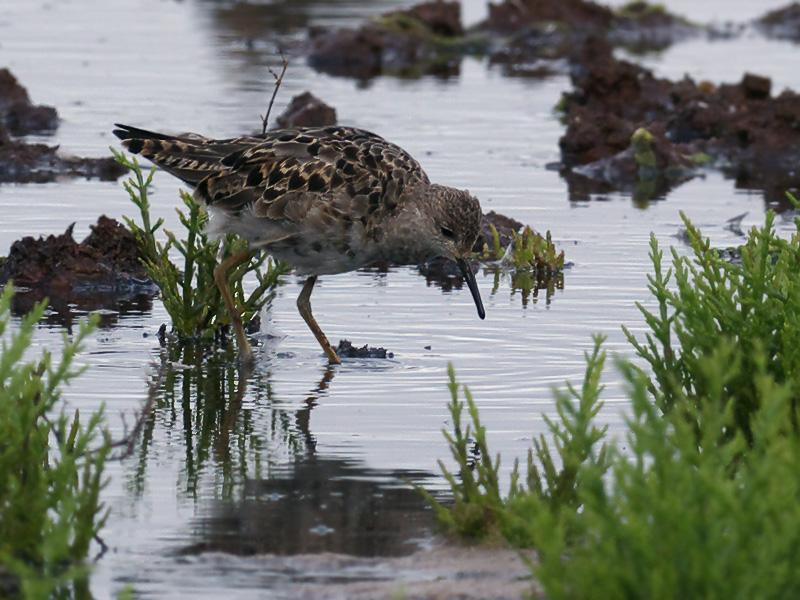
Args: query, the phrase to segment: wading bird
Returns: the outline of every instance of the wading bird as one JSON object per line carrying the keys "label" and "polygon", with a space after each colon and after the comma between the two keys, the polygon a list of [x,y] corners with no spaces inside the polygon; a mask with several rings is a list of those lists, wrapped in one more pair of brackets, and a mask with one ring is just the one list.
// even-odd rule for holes
{"label": "wading bird", "polygon": [[297,300],[298,310],[332,364],[341,362],[311,313],[310,296],[318,276],[355,270],[378,261],[399,265],[418,264],[438,256],[456,261],[467,283],[481,319],[486,315],[468,258],[480,230],[481,212],[479,201],[465,191],[431,183],[421,166],[405,150],[368,131],[345,127],[305,128],[274,130],[263,135],[216,140],[193,134],[167,135],[118,124],[113,132],[130,152],[141,155],[194,188],[194,197],[206,206],[210,214],[209,234],[235,233],[249,241],[249,250],[226,258],[213,274],[229,310],[243,361],[252,360],[252,352],[227,282],[229,271],[248,259],[252,251],[261,249],[296,268],[298,274],[308,276]]}

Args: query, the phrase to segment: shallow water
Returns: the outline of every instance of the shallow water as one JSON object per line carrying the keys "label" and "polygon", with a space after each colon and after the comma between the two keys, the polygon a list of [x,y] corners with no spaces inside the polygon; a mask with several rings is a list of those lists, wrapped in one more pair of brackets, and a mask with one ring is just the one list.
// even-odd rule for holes
{"label": "shallow water", "polygon": [[[609,335],[608,350],[627,352],[619,323],[642,329],[634,302],[646,298],[648,235],[653,230],[664,244],[675,244],[682,210],[718,245],[733,245],[741,239],[724,227],[726,220],[747,211],[744,226],[761,222],[766,207],[761,194],[737,190],[715,172],[681,186],[665,199],[642,206],[617,193],[583,202],[569,201],[565,181],[544,166],[558,159],[559,123],[551,110],[569,81],[564,76],[541,79],[506,78],[479,59],[465,59],[456,77],[407,80],[380,77],[366,84],[316,73],[294,59],[274,111],[280,111],[294,94],[309,89],[336,108],[341,122],[373,130],[409,149],[435,181],[470,189],[484,205],[551,233],[574,265],[549,303],[535,298],[527,304],[503,282],[493,295],[491,275],[479,277],[488,319],[479,321],[466,289],[444,293],[408,267],[381,274],[362,272],[322,278],[312,298],[316,315],[329,337],[386,347],[396,355],[392,360],[352,360],[331,371],[294,307],[300,283],[290,275],[265,317],[258,368],[243,390],[223,356],[199,370],[180,366],[197,358],[163,356],[154,334],[167,317],[160,302],[108,316],[111,324],[95,333],[82,360],[92,368],[67,392],[70,405],[89,411],[105,403],[116,435],[144,399],[153,363],[169,362],[153,416],[132,458],[110,465],[105,500],[112,513],[103,536],[111,549],[98,563],[91,585],[100,598],[130,582],[142,595],[214,597],[233,587],[237,597],[264,597],[260,588],[278,586],[285,595],[309,578],[285,561],[223,560],[224,568],[206,567],[198,552],[215,550],[239,555],[328,551],[367,555],[398,555],[430,543],[432,515],[404,482],[410,479],[443,490],[435,460],[448,457],[440,429],[448,425],[446,364],[452,362],[479,402],[493,448],[508,458],[521,455],[553,409],[551,387],[582,375],[583,355],[595,331]],[[292,28],[288,38],[300,39],[307,24],[345,24],[407,2],[275,2],[246,13],[220,2],[150,0],[32,2],[16,0],[0,16],[0,64],[8,65],[37,101],[57,106],[63,121],[52,141],[71,153],[106,155],[115,120],[149,128],[227,136],[257,129],[272,83],[265,66],[276,63],[272,30]],[[61,232],[74,221],[78,238],[101,212],[116,217],[133,212],[119,184],[76,180],[43,185],[0,186],[0,250],[22,235]],[[665,76],[731,81],[749,69],[772,76],[778,86],[800,87],[795,46],[747,35],[731,41],[693,40],[639,59]],[[666,3],[693,19],[745,20],[780,3],[684,2]],[[176,227],[177,182],[161,172],[156,176],[155,213]],[[609,370],[603,421],[621,433],[625,408],[615,373]],[[37,345],[58,346],[63,327],[54,316],[41,327]],[[313,574],[315,582],[360,575],[323,562]],[[481,17],[480,3],[464,1],[471,22]]]}

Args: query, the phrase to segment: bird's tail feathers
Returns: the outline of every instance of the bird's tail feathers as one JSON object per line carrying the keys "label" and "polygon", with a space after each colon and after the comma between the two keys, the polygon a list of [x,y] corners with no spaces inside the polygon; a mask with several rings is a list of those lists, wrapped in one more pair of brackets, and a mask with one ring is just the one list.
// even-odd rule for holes
{"label": "bird's tail feathers", "polygon": [[121,124],[115,124],[114,134],[122,141],[122,145],[131,153],[140,155],[194,187],[207,176],[221,169],[219,152],[209,144],[209,140],[195,135],[188,135],[173,136]]}

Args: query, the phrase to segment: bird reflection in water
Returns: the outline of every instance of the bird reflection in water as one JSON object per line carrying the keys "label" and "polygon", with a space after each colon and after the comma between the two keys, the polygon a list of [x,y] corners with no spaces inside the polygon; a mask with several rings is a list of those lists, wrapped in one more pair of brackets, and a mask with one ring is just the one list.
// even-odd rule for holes
{"label": "bird reflection in water", "polygon": [[162,357],[162,382],[155,406],[145,423],[134,480],[141,491],[145,487],[147,466],[162,445],[183,441],[185,462],[178,489],[179,496],[196,499],[197,513],[180,545],[179,554],[196,554],[213,551],[240,555],[333,552],[362,556],[394,556],[412,553],[431,537],[435,518],[426,501],[406,482],[422,482],[432,475],[422,471],[383,471],[372,469],[345,455],[320,456],[311,424],[312,411],[328,393],[337,370],[328,366],[300,406],[288,407],[275,396],[269,370],[244,371],[236,366],[235,358],[187,346],[182,349],[166,348]]}

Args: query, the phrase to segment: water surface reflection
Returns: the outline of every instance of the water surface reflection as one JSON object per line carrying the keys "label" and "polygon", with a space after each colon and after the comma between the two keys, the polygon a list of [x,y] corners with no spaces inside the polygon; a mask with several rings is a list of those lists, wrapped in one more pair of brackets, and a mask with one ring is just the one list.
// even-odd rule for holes
{"label": "water surface reflection", "polygon": [[214,501],[191,524],[194,543],[181,552],[187,554],[215,551],[240,555],[263,554],[303,554],[327,552],[369,557],[411,554],[432,537],[434,514],[419,493],[402,484],[402,480],[421,480],[430,476],[424,472],[406,471],[385,472],[370,469],[355,461],[313,456],[304,456],[267,477],[244,481],[240,499],[232,502]]}
{"label": "water surface reflection", "polygon": [[432,476],[428,472],[405,470],[387,471],[372,469],[355,459],[319,454],[312,426],[312,412],[334,385],[335,368],[325,367],[302,403],[285,406],[275,397],[268,368],[249,372],[238,366],[231,350],[217,351],[190,345],[182,347],[168,345],[160,355],[160,382],[155,405],[146,421],[130,481],[139,495],[148,487],[148,472],[160,453],[159,440],[168,440],[171,447],[182,446],[183,465],[175,493],[198,503],[197,515],[178,538],[178,555],[192,555],[207,552],[224,552],[238,555],[331,552],[362,556],[395,556],[411,553],[432,536],[434,513],[408,482],[422,482]]}

